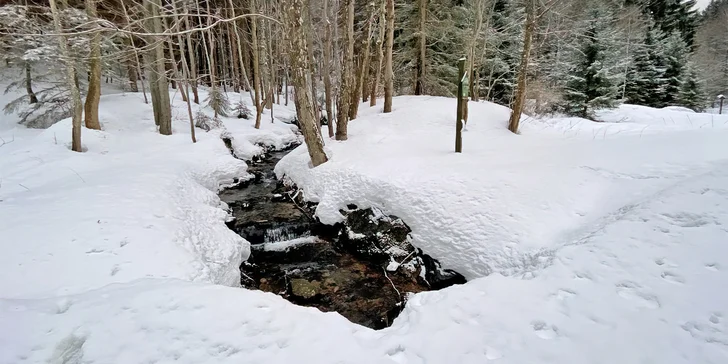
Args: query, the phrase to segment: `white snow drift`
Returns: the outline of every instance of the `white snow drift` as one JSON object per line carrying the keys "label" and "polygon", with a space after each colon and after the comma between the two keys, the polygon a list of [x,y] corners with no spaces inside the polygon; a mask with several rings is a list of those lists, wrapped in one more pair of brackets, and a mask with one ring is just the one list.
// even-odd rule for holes
{"label": "white snow drift", "polygon": [[[295,306],[271,294],[212,284],[231,284],[247,244],[223,226],[226,216],[214,191],[234,177],[245,177],[245,164],[232,158],[214,133],[200,133],[197,145],[189,143],[183,112],[176,116],[174,137],[155,135],[150,109],[133,96],[112,96],[102,103],[104,132],[84,132],[88,153],[77,154],[67,151],[67,121],[34,138],[0,148],[0,250],[0,268],[0,363],[443,363],[725,363],[728,353],[728,212],[728,157],[726,119],[716,116],[712,124],[682,122],[688,113],[672,110],[644,110],[627,106],[602,113],[615,115],[609,124],[575,119],[526,120],[519,136],[504,130],[509,110],[486,103],[471,104],[463,154],[454,154],[453,99],[399,96],[390,115],[362,105],[361,116],[350,124],[349,142],[326,141],[330,162],[310,170],[304,146],[283,159],[276,171],[303,189],[308,199],[320,202],[317,213],[324,222],[340,221],[339,209],[350,203],[398,215],[413,228],[414,244],[473,279],[465,285],[414,295],[392,327],[376,332],[350,323],[338,315]],[[252,130],[248,121],[226,120],[241,156],[253,151],[250,140],[284,144],[295,138],[286,125],[264,122],[263,131]],[[670,125],[654,122],[668,113],[676,122]],[[690,121],[706,117],[692,112]]]}

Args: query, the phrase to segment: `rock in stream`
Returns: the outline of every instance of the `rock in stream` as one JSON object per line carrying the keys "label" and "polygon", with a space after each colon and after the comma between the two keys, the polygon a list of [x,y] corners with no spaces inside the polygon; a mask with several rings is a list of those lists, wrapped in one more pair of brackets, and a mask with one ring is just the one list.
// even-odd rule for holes
{"label": "rock in stream", "polygon": [[465,283],[463,276],[451,270],[443,270],[438,262],[411,245],[410,228],[400,219],[372,208],[360,209],[352,205],[342,212],[346,217],[344,223],[331,226],[322,224],[314,217],[315,205],[302,201],[294,188],[287,187],[275,178],[273,167],[288,151],[272,152],[261,160],[250,162],[249,171],[256,177],[236,187],[222,191],[219,197],[230,206],[234,219],[228,226],[251,243],[251,257],[240,266],[242,287],[275,293],[298,305],[314,307],[326,312],[335,311],[353,322],[375,329],[380,329],[389,326],[402,309],[409,294]]}

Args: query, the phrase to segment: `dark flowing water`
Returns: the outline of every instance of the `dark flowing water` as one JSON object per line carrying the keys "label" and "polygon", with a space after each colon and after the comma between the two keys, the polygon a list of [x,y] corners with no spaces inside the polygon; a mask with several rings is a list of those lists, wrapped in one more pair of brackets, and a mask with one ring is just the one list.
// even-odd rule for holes
{"label": "dark flowing water", "polygon": [[273,170],[277,163],[290,149],[268,153],[262,158],[249,162],[249,170],[256,178],[220,192],[220,198],[230,206],[234,219],[228,226],[251,243],[251,257],[240,266],[242,287],[275,293],[298,305],[314,307],[326,312],[335,311],[353,322],[375,329],[388,327],[403,308],[408,294],[437,289],[465,282],[464,278],[455,272],[441,268],[438,262],[413,247],[409,242],[409,226],[394,216],[387,216],[369,209],[361,210],[351,204],[345,213],[348,217],[344,223],[331,226],[322,224],[314,217],[315,205],[302,201],[294,188],[288,187],[276,179]]}

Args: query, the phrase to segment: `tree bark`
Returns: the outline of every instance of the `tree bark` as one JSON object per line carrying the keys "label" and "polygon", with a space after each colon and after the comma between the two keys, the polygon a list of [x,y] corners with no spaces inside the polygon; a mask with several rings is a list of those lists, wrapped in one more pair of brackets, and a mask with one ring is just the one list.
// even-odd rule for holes
{"label": "tree bark", "polygon": [[66,67],[66,81],[70,91],[72,107],[72,144],[71,149],[76,152],[82,152],[81,137],[81,128],[83,107],[78,86],[76,82],[76,73],[71,56],[68,48],[66,36],[60,35],[64,32],[61,24],[60,13],[55,0],[50,0],[50,4],[55,31],[59,34],[58,38],[61,55]]}
{"label": "tree bark", "polygon": [[[190,82],[189,77],[190,73],[184,49],[183,51],[184,44],[182,36],[178,32],[177,37],[178,44],[180,48],[180,56],[182,67],[182,84],[180,89],[187,105],[188,116],[190,125],[191,141],[196,144],[196,134],[190,98],[189,95]],[[171,1],[173,8],[174,18],[175,24],[180,24],[176,2],[175,0]],[[172,47],[171,40],[170,41],[170,48]],[[175,76],[177,69],[175,66]]]}
{"label": "tree bark", "polygon": [[370,91],[371,92],[370,99],[370,107],[375,106],[377,101],[378,89],[381,75],[381,71],[384,58],[383,48],[386,31],[386,16],[385,3],[383,0],[382,2],[378,25],[377,52],[374,73],[374,77]]}
{"label": "tree bark", "polygon": [[[98,111],[100,99],[101,83],[101,59],[100,42],[101,38],[99,33],[95,32],[91,37],[90,42],[90,54],[89,67],[90,73],[88,89],[84,106],[84,120],[86,128],[100,130],[100,125]],[[96,0],[86,0],[86,12],[90,19],[97,19]]]}
{"label": "tree bark", "polygon": [[324,0],[324,13],[325,25],[324,38],[323,55],[324,59],[323,70],[323,76],[325,97],[328,134],[330,138],[334,136],[333,103],[332,97],[331,68],[332,49],[331,34],[331,24],[329,16],[328,4],[330,0]]}
{"label": "tree bark", "polygon": [[[357,71],[356,84],[351,100],[350,120],[356,119],[360,103],[366,101],[366,97],[363,96],[369,93],[364,91],[366,80],[369,72],[370,52],[372,29],[373,22],[375,14],[373,12],[370,16],[367,27],[367,30],[362,41],[363,54],[360,58],[361,62],[360,66]],[[360,97],[364,99],[360,102]]]}
{"label": "tree bark", "polygon": [[385,85],[384,113],[388,113],[392,111],[393,85],[393,74],[392,55],[393,49],[394,27],[394,4],[393,0],[386,0],[387,28],[386,46],[385,67],[384,81]]}
{"label": "tree bark", "polygon": [[[263,110],[263,106],[261,102],[261,77],[259,61],[259,55],[257,27],[257,17],[251,17],[250,22],[252,43],[253,65],[253,76],[255,99],[256,115],[255,128],[259,130],[261,122],[261,117]],[[250,0],[251,13],[255,13],[257,9],[255,0]]]}
{"label": "tree bark", "polygon": [[426,42],[426,30],[427,0],[418,0],[418,14],[419,18],[418,33],[418,55],[416,67],[414,94],[416,95],[420,95],[424,94],[425,90],[424,84],[425,80]]}
{"label": "tree bark", "polygon": [[[197,76],[197,68],[196,59],[192,39],[191,33],[187,33],[186,36],[187,49],[187,53],[189,56],[189,60],[190,64],[188,76],[190,79],[190,87],[193,95],[193,99],[194,103],[199,104],[199,100]],[[185,15],[184,19],[185,28],[190,29],[189,16]],[[186,6],[183,6],[183,11],[186,15],[188,12]]]}
{"label": "tree bark", "polygon": [[309,68],[306,31],[308,27],[303,24],[303,17],[304,5],[303,0],[285,0],[285,5],[283,13],[284,19],[283,23],[285,36],[287,41],[292,76],[295,92],[295,99],[298,118],[312,164],[315,167],[324,163],[328,160],[323,148],[323,141],[318,124],[314,117],[313,101],[308,83],[311,78],[306,73]]}
{"label": "tree bark", "polygon": [[25,81],[26,91],[28,95],[29,99],[29,103],[32,104],[38,103],[38,101],[37,97],[32,88],[31,66],[29,62],[25,61]]}
{"label": "tree bark", "polygon": [[341,83],[339,97],[339,105],[337,117],[337,124],[335,136],[336,140],[348,140],[348,123],[350,115],[349,111],[351,103],[352,87],[352,82],[354,69],[353,64],[354,41],[353,36],[354,10],[354,0],[346,0],[346,9],[344,22],[346,34],[346,38],[343,67],[341,73]]}
{"label": "tree bark", "polygon": [[[147,41],[151,48],[148,53],[149,61],[149,79],[152,96],[152,102],[155,122],[159,127],[160,134],[167,135],[172,135],[171,116],[171,110],[165,64],[164,45],[162,39],[150,36]],[[162,33],[162,26],[159,11],[161,4],[161,0],[151,0],[145,4],[147,28],[155,33]]]}
{"label": "tree bark", "polygon": [[514,98],[511,115],[509,120],[508,129],[514,133],[518,133],[520,118],[524,107],[526,94],[528,69],[532,39],[536,23],[536,0],[526,0],[526,25],[524,33],[524,40],[517,80],[517,89]]}

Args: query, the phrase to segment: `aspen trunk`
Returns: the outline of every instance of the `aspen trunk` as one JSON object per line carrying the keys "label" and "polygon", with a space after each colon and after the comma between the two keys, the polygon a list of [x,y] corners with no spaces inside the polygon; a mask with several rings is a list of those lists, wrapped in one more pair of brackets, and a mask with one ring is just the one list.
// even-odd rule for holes
{"label": "aspen trunk", "polygon": [[313,102],[308,83],[311,78],[306,73],[309,68],[309,64],[306,33],[308,26],[303,24],[303,18],[304,5],[303,0],[286,0],[283,15],[284,34],[287,39],[288,51],[295,93],[295,99],[298,118],[313,167],[326,163],[327,157],[323,149],[323,141],[318,124],[314,117]]}
{"label": "aspen trunk", "polygon": [[72,107],[72,144],[71,149],[76,152],[82,152],[81,137],[81,129],[83,106],[81,101],[80,92],[76,81],[76,73],[70,53],[68,48],[66,36],[62,35],[63,31],[60,18],[60,13],[55,0],[50,0],[50,4],[55,31],[59,34],[58,39],[60,51],[66,66],[66,82],[70,90]]}
{"label": "aspen trunk", "polygon": [[[100,99],[101,83],[101,67],[100,34],[96,32],[91,36],[90,45],[90,54],[89,67],[90,73],[88,89],[84,106],[84,120],[86,128],[100,130],[100,125],[98,111]],[[94,0],[86,0],[86,12],[90,19],[97,18],[96,4]]]}
{"label": "aspen trunk", "polygon": [[517,89],[514,98],[511,115],[509,120],[508,129],[514,133],[518,133],[520,119],[524,106],[526,94],[528,68],[532,39],[536,23],[536,8],[535,0],[527,0],[526,7],[526,25],[524,33],[524,40],[518,73],[517,82]]}
{"label": "aspen trunk", "polygon": [[392,55],[393,49],[394,27],[394,4],[393,0],[386,0],[387,28],[386,45],[385,68],[384,78],[385,88],[384,113],[388,113],[392,111],[393,85],[393,74]]}

